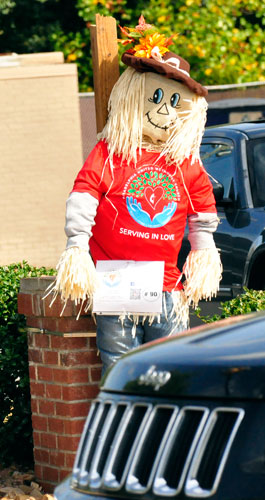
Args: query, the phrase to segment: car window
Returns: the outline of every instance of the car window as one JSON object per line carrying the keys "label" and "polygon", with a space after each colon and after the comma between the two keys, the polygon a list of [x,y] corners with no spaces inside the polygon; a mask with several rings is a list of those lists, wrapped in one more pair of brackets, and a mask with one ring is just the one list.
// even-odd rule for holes
{"label": "car window", "polygon": [[265,143],[264,139],[250,140],[248,146],[248,152],[250,175],[250,179],[252,191],[253,201],[254,206],[258,207],[265,206],[265,148]]}
{"label": "car window", "polygon": [[231,198],[234,184],[233,177],[234,179],[234,150],[233,143],[223,143],[207,142],[207,137],[201,145],[200,151],[201,159],[206,170],[209,176],[222,183],[224,187],[224,198]]}

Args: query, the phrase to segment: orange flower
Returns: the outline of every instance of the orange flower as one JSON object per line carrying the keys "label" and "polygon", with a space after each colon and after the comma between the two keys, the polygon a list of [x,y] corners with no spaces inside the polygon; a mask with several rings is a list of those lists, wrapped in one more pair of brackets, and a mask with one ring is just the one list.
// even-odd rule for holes
{"label": "orange flower", "polygon": [[152,57],[160,59],[168,50],[168,46],[172,44],[172,39],[178,35],[173,35],[168,38],[165,37],[165,35],[159,33],[155,27],[150,24],[147,24],[143,15],[141,15],[138,21],[139,24],[134,28],[124,27],[124,28],[120,26],[121,31],[125,38],[126,39],[121,40],[117,40],[125,47],[130,44],[131,48],[127,50],[137,57],[143,57],[150,58]]}
{"label": "orange flower", "polygon": [[170,40],[165,37],[165,35],[157,33],[155,33],[139,39],[140,44],[135,45],[134,49],[135,51],[134,55],[137,57],[142,57],[149,58],[151,57],[151,53],[155,46],[159,48],[160,55],[162,56],[168,51],[167,44],[168,46]]}

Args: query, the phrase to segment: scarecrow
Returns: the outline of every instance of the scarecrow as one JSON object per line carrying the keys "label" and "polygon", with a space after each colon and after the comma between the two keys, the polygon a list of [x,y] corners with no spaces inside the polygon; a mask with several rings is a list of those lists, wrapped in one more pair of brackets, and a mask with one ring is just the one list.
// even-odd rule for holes
{"label": "scarecrow", "polygon": [[[213,238],[218,222],[211,183],[200,159],[199,150],[206,119],[207,104],[205,98],[208,90],[190,77],[188,62],[168,49],[173,40],[161,34],[141,16],[136,28],[121,28],[125,38],[122,42],[126,49],[122,56],[122,61],[127,67],[114,86],[110,96],[107,123],[98,137],[99,141],[88,157],[77,177],[66,205],[66,224],[67,246],[59,261],[57,278],[54,289],[55,297],[58,292],[65,303],[70,299],[90,307],[97,284],[96,264],[101,261],[119,261],[164,262],[163,286],[161,290],[162,312],[141,314],[122,310],[118,315],[96,314],[97,332],[97,343],[103,365],[103,372],[124,353],[148,341],[178,333],[188,327],[189,305],[197,306],[199,299],[209,299],[216,294],[221,276],[221,262]],[[176,265],[187,220],[191,249],[181,273]]]}

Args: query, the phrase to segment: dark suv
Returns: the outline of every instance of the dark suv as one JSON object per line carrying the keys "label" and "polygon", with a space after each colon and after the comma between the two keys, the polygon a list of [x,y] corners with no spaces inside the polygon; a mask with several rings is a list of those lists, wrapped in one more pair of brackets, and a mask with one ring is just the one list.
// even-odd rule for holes
{"label": "dark suv", "polygon": [[[201,146],[201,156],[204,165],[209,174],[223,185],[223,196],[217,196],[217,206],[220,223],[214,236],[217,247],[221,249],[221,256],[224,270],[220,294],[234,296],[242,292],[243,285],[254,289],[265,289],[265,122],[244,122],[244,123],[214,127],[206,129]],[[184,243],[183,253],[188,252]]]}
{"label": "dark suv", "polygon": [[81,439],[72,475],[55,489],[56,500],[123,500],[201,499],[210,497],[214,500],[265,500],[265,314],[257,313],[245,317],[231,318],[192,330],[181,335],[162,339],[145,345],[124,356],[111,368],[102,384],[99,396],[92,405]]}

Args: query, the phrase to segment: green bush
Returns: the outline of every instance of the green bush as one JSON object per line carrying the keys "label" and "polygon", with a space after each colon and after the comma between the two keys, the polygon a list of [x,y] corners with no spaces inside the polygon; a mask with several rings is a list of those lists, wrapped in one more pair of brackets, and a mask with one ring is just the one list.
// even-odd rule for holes
{"label": "green bush", "polygon": [[17,312],[17,297],[21,279],[27,277],[34,277],[44,275],[53,275],[55,271],[30,266],[27,262],[23,262],[0,267],[0,423],[0,464],[5,467],[13,463],[25,466],[31,466],[33,462],[32,430],[31,421],[30,398],[28,367],[26,324],[25,317]]}
{"label": "green bush", "polygon": [[208,323],[233,316],[241,315],[246,314],[257,311],[265,310],[265,291],[261,290],[251,290],[244,287],[244,293],[240,295],[229,301],[223,302],[221,304],[221,314],[216,314],[212,316],[201,316],[201,309],[197,307],[196,314],[203,322]]}

